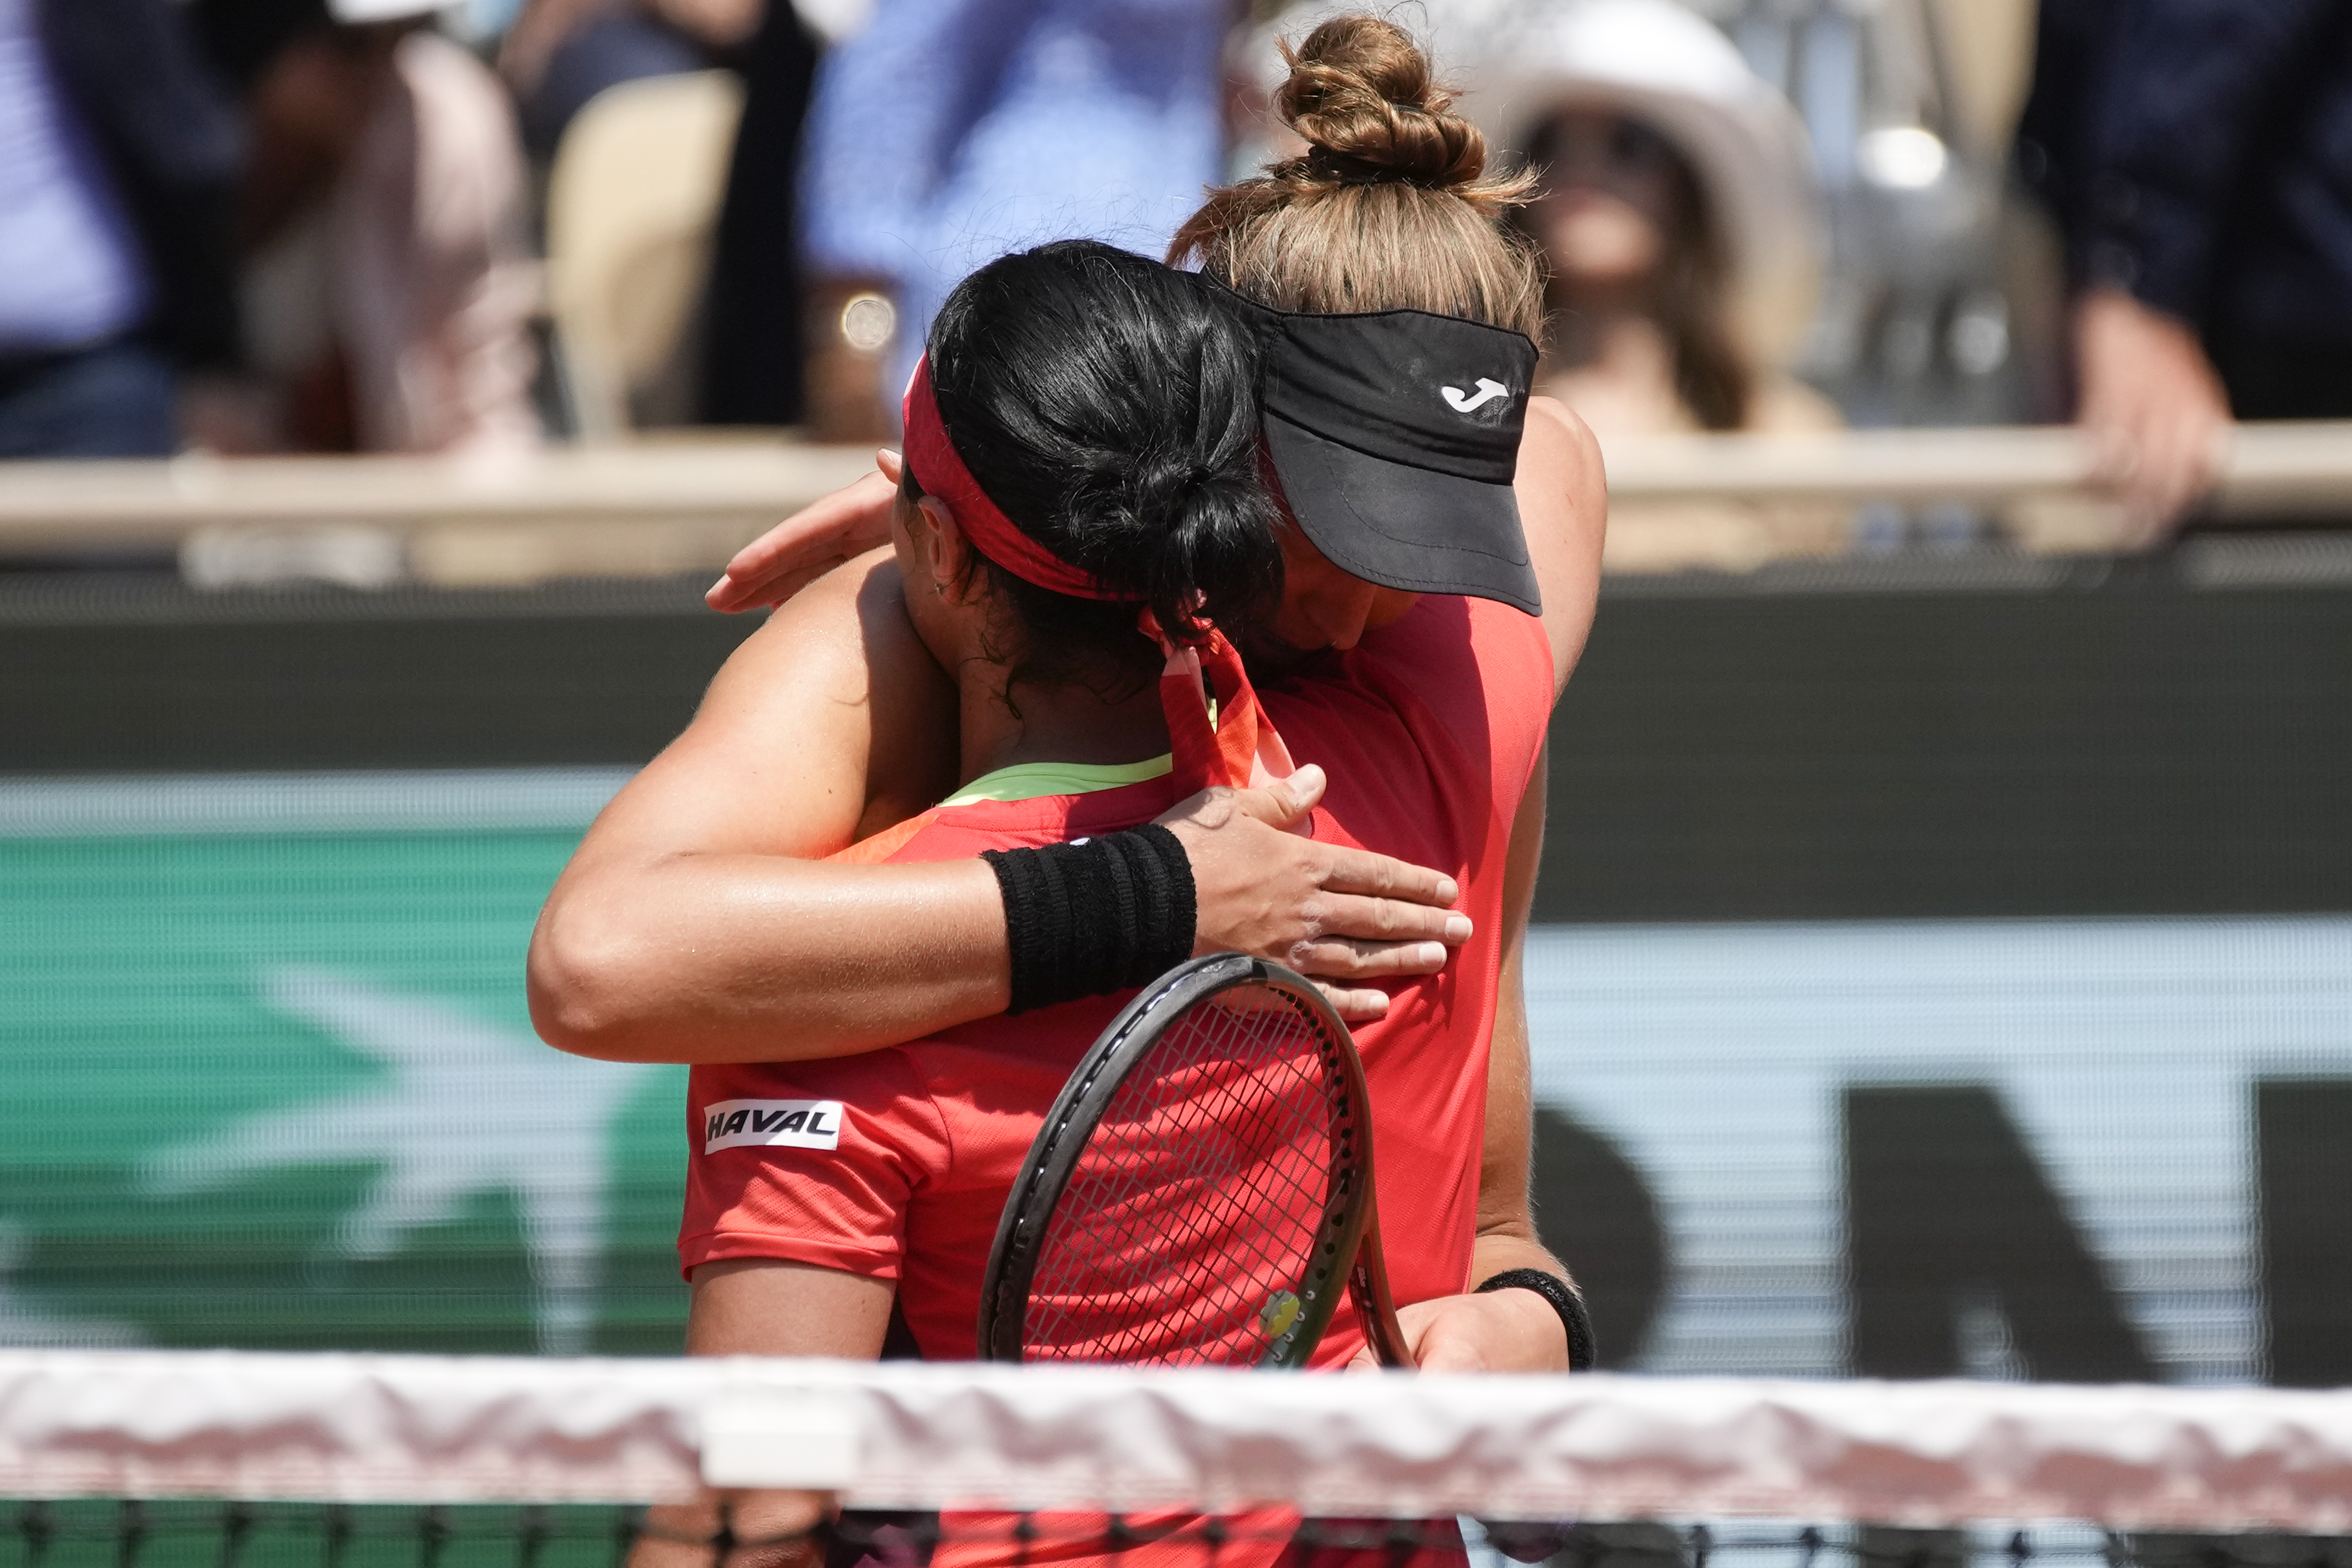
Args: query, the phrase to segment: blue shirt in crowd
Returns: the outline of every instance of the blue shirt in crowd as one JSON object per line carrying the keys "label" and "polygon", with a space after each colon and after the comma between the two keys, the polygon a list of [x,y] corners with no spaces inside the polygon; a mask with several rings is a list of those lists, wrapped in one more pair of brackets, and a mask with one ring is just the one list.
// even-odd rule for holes
{"label": "blue shirt in crowd", "polygon": [[94,149],[61,91],[40,37],[33,0],[0,0],[0,353],[37,353],[67,349],[116,336],[139,323],[149,307],[148,285],[138,247]]}
{"label": "blue shirt in crowd", "polygon": [[893,371],[899,380],[909,373],[932,315],[959,280],[996,256],[1054,239],[1087,237],[1156,256],[1221,172],[1222,143],[1220,51],[1230,9],[1220,0],[881,0],[869,25],[824,58],[809,118],[801,192],[804,254],[816,275],[877,277],[896,283],[901,316]]}

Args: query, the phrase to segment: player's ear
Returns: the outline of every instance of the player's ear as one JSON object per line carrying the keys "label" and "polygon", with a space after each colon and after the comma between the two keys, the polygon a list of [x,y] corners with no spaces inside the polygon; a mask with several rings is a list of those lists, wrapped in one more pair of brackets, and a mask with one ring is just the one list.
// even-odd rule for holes
{"label": "player's ear", "polygon": [[969,571],[971,548],[956,521],[951,509],[940,498],[926,495],[918,503],[910,529],[917,552],[935,592],[953,597],[960,596]]}

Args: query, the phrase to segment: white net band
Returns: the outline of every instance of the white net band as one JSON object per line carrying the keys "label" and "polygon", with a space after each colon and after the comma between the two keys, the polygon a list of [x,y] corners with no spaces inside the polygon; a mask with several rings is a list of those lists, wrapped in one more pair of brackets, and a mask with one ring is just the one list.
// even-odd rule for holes
{"label": "white net band", "polygon": [[1089,1367],[756,1361],[559,1361],[350,1355],[0,1351],[0,1495],[435,1502],[680,1500],[702,1485],[828,1489],[851,1506],[1230,1510],[1271,1501],[1325,1515],[1585,1519],[1769,1517],[1934,1527],[1990,1521],[2086,1520],[2117,1530],[2352,1531],[2352,1395],[2274,1390],[1583,1377],[1321,1376]]}

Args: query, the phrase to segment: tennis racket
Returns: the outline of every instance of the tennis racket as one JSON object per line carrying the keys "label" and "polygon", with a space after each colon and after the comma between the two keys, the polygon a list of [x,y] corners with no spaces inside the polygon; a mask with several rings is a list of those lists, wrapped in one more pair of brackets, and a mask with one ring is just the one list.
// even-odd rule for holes
{"label": "tennis racket", "polygon": [[1143,989],[1087,1052],[1049,1110],[1003,1212],[983,1284],[978,1342],[983,1359],[1295,1367],[1307,1364],[1347,1289],[1375,1353],[1386,1366],[1411,1365],[1387,1281],[1374,1202],[1371,1123],[1362,1066],[1347,1028],[1311,984],[1281,965],[1230,952],[1190,961]]}

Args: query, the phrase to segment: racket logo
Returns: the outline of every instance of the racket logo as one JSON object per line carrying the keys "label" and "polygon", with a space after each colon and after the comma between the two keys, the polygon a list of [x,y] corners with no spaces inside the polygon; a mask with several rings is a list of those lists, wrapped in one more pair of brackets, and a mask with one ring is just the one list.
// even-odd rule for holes
{"label": "racket logo", "polygon": [[1289,1289],[1276,1290],[1268,1300],[1259,1314],[1259,1325],[1268,1339],[1279,1338],[1297,1321],[1302,1306],[1300,1298]]}
{"label": "racket logo", "polygon": [[844,1114],[843,1101],[835,1100],[729,1100],[704,1107],[705,1154],[730,1148],[753,1146],[837,1150]]}

